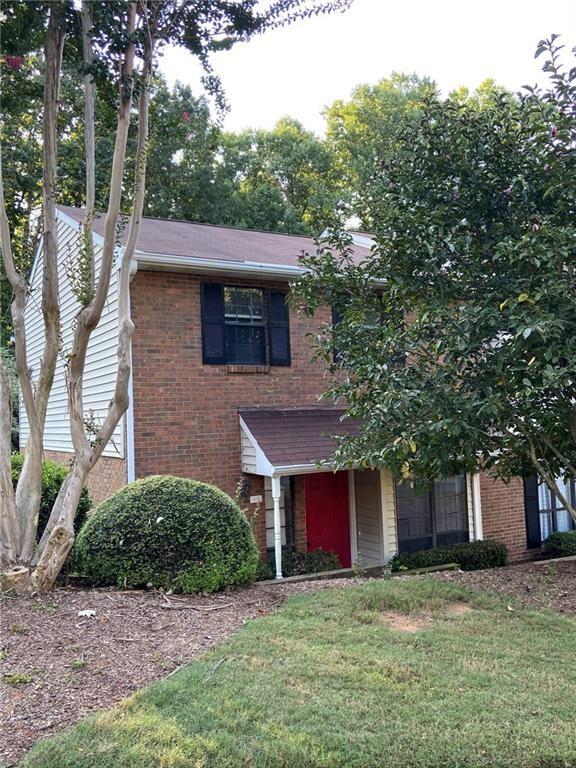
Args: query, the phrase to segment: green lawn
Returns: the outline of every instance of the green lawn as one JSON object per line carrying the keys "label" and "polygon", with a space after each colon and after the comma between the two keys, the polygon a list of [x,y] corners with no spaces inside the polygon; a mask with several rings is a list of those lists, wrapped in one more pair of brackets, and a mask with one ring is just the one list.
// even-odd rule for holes
{"label": "green lawn", "polygon": [[[21,764],[27,768],[237,768],[425,768],[497,768],[557,768],[576,765],[576,633],[573,619],[516,607],[512,610],[498,599],[439,581],[387,580],[347,589],[333,589],[292,599],[278,613],[249,623],[238,635],[168,679],[143,690],[119,708],[97,715],[59,736],[39,744]],[[434,621],[416,633],[392,629],[381,612],[390,611],[417,616],[424,610]],[[474,610],[457,614],[454,602],[468,602]]]}

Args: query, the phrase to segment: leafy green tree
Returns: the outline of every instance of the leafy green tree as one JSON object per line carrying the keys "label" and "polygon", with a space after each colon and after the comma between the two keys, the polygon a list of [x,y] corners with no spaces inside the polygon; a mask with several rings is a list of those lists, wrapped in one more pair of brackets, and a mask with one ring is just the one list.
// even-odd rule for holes
{"label": "leafy green tree", "polygon": [[318,235],[328,226],[337,223],[339,197],[336,171],[333,155],[326,143],[312,132],[306,130],[299,121],[284,116],[272,130],[247,130],[239,134],[227,134],[223,137],[220,162],[216,177],[217,188],[229,191],[224,197],[226,209],[221,211],[221,223],[275,231]]}
{"label": "leafy green tree", "polygon": [[[16,369],[20,393],[30,429],[20,475],[14,490],[10,464],[12,429],[12,387],[4,357],[0,355],[0,576],[4,587],[25,593],[50,591],[74,542],[74,521],[87,475],[99,459],[127,406],[130,371],[130,340],[133,330],[129,301],[130,266],[138,238],[144,208],[149,142],[150,96],[157,50],[167,44],[183,46],[202,63],[205,89],[224,107],[223,91],[211,64],[211,54],[271,29],[316,15],[346,9],[352,0],[274,0],[257,4],[252,0],[214,0],[106,0],[53,0],[31,4],[5,1],[2,6],[2,69],[21,72],[27,58],[44,50],[37,67],[42,70],[41,175],[33,162],[31,177],[37,179],[42,195],[42,295],[33,298],[41,304],[43,328],[43,353],[35,372],[29,359],[25,318],[29,295],[25,265],[18,254],[19,236],[8,214],[16,182],[4,184],[4,156],[0,152],[0,247],[3,269],[12,289],[11,311]],[[85,219],[79,231],[73,290],[79,304],[67,361],[67,404],[74,455],[39,542],[36,537],[41,499],[43,441],[49,400],[61,344],[61,322],[58,259],[59,249],[56,207],[61,171],[58,153],[62,145],[77,129],[83,132],[84,147]],[[118,219],[124,205],[130,212],[126,240],[118,265],[118,361],[114,393],[107,413],[95,434],[89,433],[83,393],[84,366],[91,335],[100,322],[106,301],[116,254]],[[98,93],[111,95],[116,126],[110,174],[99,174],[96,147]],[[68,61],[78,63],[77,80],[83,96],[83,116],[60,131],[62,74]],[[99,199],[108,200],[100,260],[97,269],[91,227]],[[127,179],[132,105],[137,104],[137,141],[132,178]],[[14,136],[14,149],[20,148],[20,136]],[[4,125],[0,137],[5,144]]]}
{"label": "leafy green tree", "polygon": [[537,55],[545,55],[551,84],[548,90],[529,89],[519,98],[495,90],[478,105],[473,99],[428,97],[415,127],[399,131],[394,162],[387,161],[371,188],[375,241],[373,255],[362,265],[355,264],[343,244],[308,258],[312,274],[300,282],[299,293],[311,312],[323,301],[339,307],[343,320],[333,329],[326,327],[319,353],[330,361],[334,335],[339,355],[330,363],[336,375],[330,394],[349,402],[348,414],[364,421],[361,436],[341,442],[336,458],[340,464],[386,465],[399,475],[425,482],[461,471],[488,470],[503,479],[536,471],[575,516],[576,512],[554,479],[564,474],[576,476],[576,197],[576,68],[566,71],[560,67],[560,47],[555,37],[540,43]]}
{"label": "leafy green tree", "polygon": [[325,110],[327,125],[327,140],[333,151],[340,181],[341,195],[348,201],[351,213],[360,216],[364,227],[368,229],[372,228],[371,211],[367,194],[372,178],[379,171],[381,164],[394,155],[397,132],[400,126],[417,126],[424,100],[431,95],[438,95],[436,85],[428,78],[394,72],[389,78],[382,79],[374,85],[362,84],[355,88],[349,101],[338,100]]}

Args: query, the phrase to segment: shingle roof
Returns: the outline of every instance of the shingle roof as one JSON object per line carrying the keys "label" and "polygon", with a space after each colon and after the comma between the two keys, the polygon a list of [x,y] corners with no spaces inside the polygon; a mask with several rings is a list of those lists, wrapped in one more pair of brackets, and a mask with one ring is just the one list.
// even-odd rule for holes
{"label": "shingle roof", "polygon": [[[210,260],[221,260],[287,266],[298,266],[298,261],[302,252],[314,253],[316,249],[313,239],[307,237],[226,227],[182,221],[148,218],[143,218],[136,250],[142,253],[202,258]],[[59,206],[61,211],[78,223],[84,221],[85,213],[83,209],[66,206]],[[95,219],[93,229],[98,234],[103,235],[104,227],[104,215],[100,215]],[[354,250],[360,261],[370,254],[369,249],[361,246],[355,246]]]}
{"label": "shingle roof", "polygon": [[360,422],[349,419],[341,420],[345,410],[339,407],[297,407],[293,408],[241,408],[239,413],[270,463],[275,467],[297,465],[313,464],[328,461],[336,446],[335,435],[357,434],[360,429]]}

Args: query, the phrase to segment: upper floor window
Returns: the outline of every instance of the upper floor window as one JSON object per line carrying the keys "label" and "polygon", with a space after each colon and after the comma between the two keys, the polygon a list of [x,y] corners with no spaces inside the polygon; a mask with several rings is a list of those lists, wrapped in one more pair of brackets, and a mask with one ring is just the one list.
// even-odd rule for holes
{"label": "upper floor window", "polygon": [[287,291],[240,286],[226,286],[214,283],[203,283],[202,288],[202,335],[203,363],[209,364],[252,365],[290,365],[290,348],[289,315],[287,300]]}
{"label": "upper floor window", "polygon": [[265,324],[264,309],[264,291],[258,288],[224,287],[225,346],[226,350],[226,362],[230,364],[249,364],[262,365],[266,364]]}

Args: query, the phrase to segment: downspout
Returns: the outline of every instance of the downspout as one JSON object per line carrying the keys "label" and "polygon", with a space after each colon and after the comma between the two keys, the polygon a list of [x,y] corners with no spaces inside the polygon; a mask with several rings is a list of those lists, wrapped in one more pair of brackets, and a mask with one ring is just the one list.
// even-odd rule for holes
{"label": "downspout", "polygon": [[[132,337],[130,340],[130,376],[128,384],[128,394],[129,402],[126,414],[126,458],[127,482],[131,483],[136,480],[135,465],[135,439],[134,416],[133,372]],[[138,262],[133,259],[130,274],[130,282],[136,274],[138,267]],[[128,298],[131,318],[131,293]]]}

